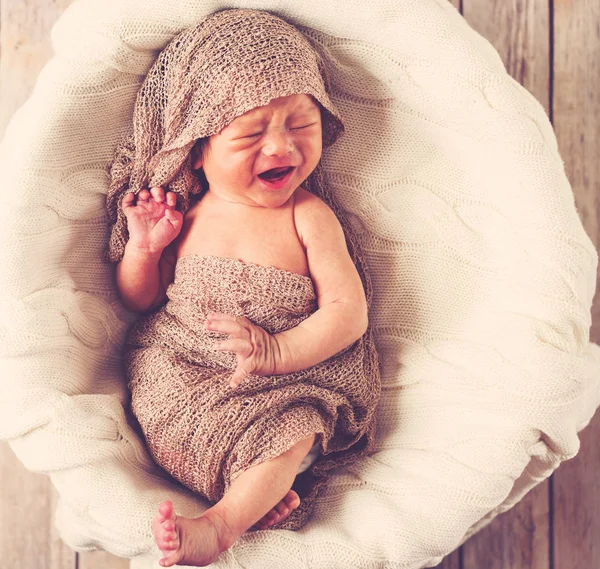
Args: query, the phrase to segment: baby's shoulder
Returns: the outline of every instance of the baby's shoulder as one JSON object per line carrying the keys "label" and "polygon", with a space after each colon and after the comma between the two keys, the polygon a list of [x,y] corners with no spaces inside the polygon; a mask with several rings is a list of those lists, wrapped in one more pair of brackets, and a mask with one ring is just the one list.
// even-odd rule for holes
{"label": "baby's shoulder", "polygon": [[325,201],[303,188],[299,186],[295,193],[294,215],[297,228],[299,232],[304,236],[309,236],[318,231],[323,222],[336,223],[337,218],[334,213]]}
{"label": "baby's shoulder", "polygon": [[330,207],[320,198],[302,187],[298,187],[295,194],[294,212],[304,219],[305,221],[310,222],[317,215],[324,210],[328,210],[329,212],[333,213]]}

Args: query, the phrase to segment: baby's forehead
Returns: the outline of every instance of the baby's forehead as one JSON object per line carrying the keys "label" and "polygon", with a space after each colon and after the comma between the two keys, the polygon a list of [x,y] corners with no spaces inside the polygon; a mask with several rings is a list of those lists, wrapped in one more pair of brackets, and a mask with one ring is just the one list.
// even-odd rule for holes
{"label": "baby's forehead", "polygon": [[272,100],[268,105],[254,107],[235,118],[221,129],[216,136],[224,135],[231,131],[252,126],[257,122],[262,120],[272,114],[273,110],[279,113],[287,119],[287,117],[296,117],[308,116],[317,118],[321,117],[320,104],[312,95],[306,94],[282,97]]}
{"label": "baby's forehead", "polygon": [[283,97],[272,100],[268,105],[254,107],[236,118],[231,122],[243,122],[248,120],[257,119],[269,114],[269,111],[277,110],[288,115],[303,114],[313,111],[319,107],[318,103],[312,95],[304,94],[291,97]]}

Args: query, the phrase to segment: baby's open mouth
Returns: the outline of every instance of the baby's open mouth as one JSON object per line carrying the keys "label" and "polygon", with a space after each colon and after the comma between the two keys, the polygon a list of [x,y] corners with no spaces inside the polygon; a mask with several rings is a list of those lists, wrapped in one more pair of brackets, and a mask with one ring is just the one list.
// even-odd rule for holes
{"label": "baby's open mouth", "polygon": [[276,181],[284,178],[294,167],[280,167],[278,168],[274,168],[264,172],[258,175],[260,178],[271,181]]}

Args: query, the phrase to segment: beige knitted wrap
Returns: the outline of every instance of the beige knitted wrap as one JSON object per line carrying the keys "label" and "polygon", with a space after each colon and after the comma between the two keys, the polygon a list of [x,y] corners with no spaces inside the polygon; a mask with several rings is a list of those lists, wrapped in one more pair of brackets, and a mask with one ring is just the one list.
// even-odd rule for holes
{"label": "beige knitted wrap", "polygon": [[[211,311],[245,316],[271,334],[293,328],[319,309],[312,278],[284,270],[223,257],[186,255],[178,260],[173,283],[167,289],[168,302],[158,311],[137,321],[129,332],[124,354],[132,397],[131,404],[154,460],[184,485],[216,503],[239,474],[250,467],[280,455],[311,433],[321,433],[319,458],[296,482],[302,504],[284,521],[271,528],[299,529],[307,521],[318,493],[333,468],[347,464],[372,451],[375,435],[375,412],[381,389],[379,366],[370,325],[362,337],[324,362],[294,373],[269,376],[250,375],[234,390],[227,383],[237,364],[234,352],[215,351],[214,344],[229,335],[204,330],[204,322]],[[121,259],[128,234],[120,203],[125,192],[160,185],[179,194],[178,206],[186,212],[190,193],[200,193],[201,185],[191,168],[189,152],[196,140],[218,132],[236,117],[281,95],[309,93],[321,104],[324,148],[334,143],[344,129],[338,114],[328,96],[325,70],[318,53],[298,30],[278,17],[263,11],[239,9],[217,12],[174,38],[159,56],[141,88],[136,102],[133,134],[119,148],[111,169],[112,183],[107,205],[113,224],[108,256],[113,262]],[[361,278],[370,309],[373,289],[354,234],[328,189],[320,163],[302,185],[323,200],[334,210],[345,232],[348,249]]]}
{"label": "beige knitted wrap", "polygon": [[161,310],[137,322],[131,330],[125,350],[125,362],[132,394],[131,408],[138,420],[153,459],[176,479],[212,502],[218,501],[238,475],[249,467],[278,456],[312,433],[321,433],[321,456],[297,480],[301,504],[288,519],[272,528],[299,529],[308,519],[319,491],[332,469],[350,463],[372,450],[375,436],[375,412],[380,394],[378,361],[370,330],[359,339],[327,360],[303,370],[286,374],[267,376],[250,375],[235,389],[229,388],[229,379],[237,365],[235,353],[215,350],[214,343],[227,338],[227,334],[205,330],[203,325],[210,310],[243,316],[273,334],[295,327],[317,310],[315,290],[311,278],[293,272],[222,257],[188,254],[178,260],[174,283],[168,287],[169,301]]}

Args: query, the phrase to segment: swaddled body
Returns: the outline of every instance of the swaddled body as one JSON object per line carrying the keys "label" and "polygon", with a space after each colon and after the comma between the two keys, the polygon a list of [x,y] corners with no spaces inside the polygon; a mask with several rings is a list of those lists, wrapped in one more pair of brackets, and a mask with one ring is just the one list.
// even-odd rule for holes
{"label": "swaddled body", "polygon": [[[317,483],[281,527],[296,529],[304,523],[326,471],[362,454],[374,432],[373,413],[379,392],[372,361],[366,357],[361,338],[323,362],[292,373],[265,376],[251,375],[233,390],[228,381],[237,365],[234,353],[216,350],[215,344],[227,335],[205,329],[205,323],[211,312],[244,316],[273,335],[295,327],[318,309],[317,294],[308,270],[308,262],[302,240],[302,215],[295,214],[296,195],[306,200],[316,199],[299,187],[288,201],[278,208],[251,207],[223,200],[211,191],[187,212],[180,238],[174,242],[172,250],[177,259],[173,283],[167,287],[168,302],[157,312],[139,320],[129,334],[125,356],[132,394],[132,409],[139,421],[154,459],[182,483],[216,503],[239,474],[254,465],[278,456],[312,433],[320,433],[323,455],[337,453],[335,462],[328,461],[316,468]],[[233,248],[227,246],[232,235],[247,235]],[[217,222],[222,215],[229,221],[225,224]]]}

